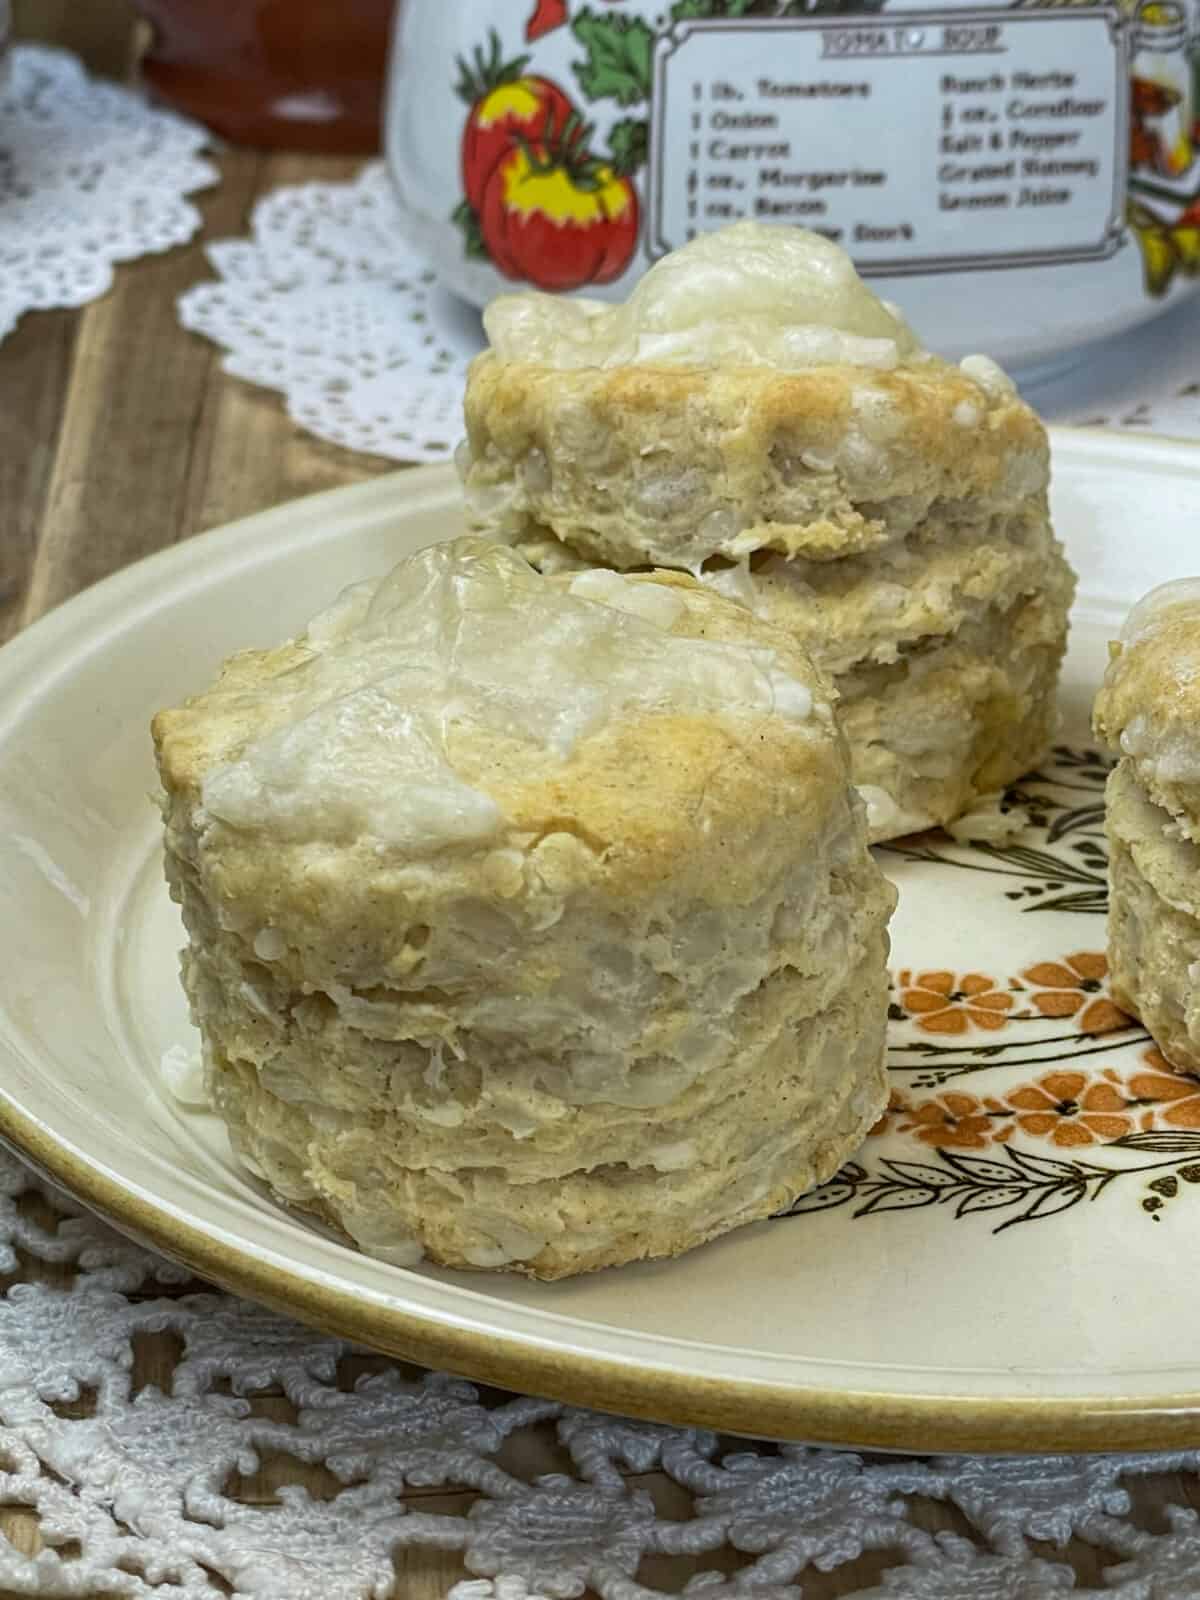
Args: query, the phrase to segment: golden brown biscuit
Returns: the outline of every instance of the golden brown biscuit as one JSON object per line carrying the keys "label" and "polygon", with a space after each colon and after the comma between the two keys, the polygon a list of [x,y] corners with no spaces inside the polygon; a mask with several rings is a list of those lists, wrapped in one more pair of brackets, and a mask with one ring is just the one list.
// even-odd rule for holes
{"label": "golden brown biscuit", "polygon": [[825,681],[791,638],[682,575],[540,577],[511,551],[466,539],[415,555],[381,584],[359,585],[292,645],[234,657],[212,689],[154,721],[165,800],[168,875],[190,933],[183,977],[203,1040],[210,1092],[240,1154],[287,1200],[321,1213],[374,1254],[555,1276],[683,1249],[773,1210],[829,1175],[859,1141],[884,1104],[885,927],[895,896],[870,859]]}
{"label": "golden brown biscuit", "polygon": [[1136,605],[1111,651],[1112,658],[1094,712],[1096,733],[1121,756],[1107,784],[1106,824],[1110,847],[1109,956],[1113,994],[1119,1005],[1141,1019],[1168,1060],[1181,1070],[1200,1071],[1200,736],[1200,583],[1190,578],[1158,588]]}
{"label": "golden brown biscuit", "polygon": [[[924,352],[895,313],[869,293],[842,252],[802,230],[742,224],[690,244],[652,269],[624,307],[608,308],[534,295],[504,296],[486,314],[495,347],[473,363],[466,395],[467,440],[459,456],[470,521],[481,530],[515,545],[544,571],[600,561],[623,571],[655,565],[685,569],[797,635],[858,715],[848,720],[855,780],[877,792],[871,835],[878,839],[953,819],[988,785],[1010,781],[1036,761],[1049,739],[1074,579],[1050,527],[1047,498],[1049,454],[1044,428],[1001,371],[980,356],[954,367]],[[916,752],[890,731],[903,728],[913,697],[946,721],[934,746]],[[928,657],[940,656],[943,688],[931,697]],[[1033,659],[1020,656],[1031,628],[1037,637]],[[960,693],[947,675],[966,664]]]}
{"label": "golden brown biscuit", "polygon": [[1096,734],[1127,760],[1138,781],[1153,802],[1168,811],[1188,838],[1200,839],[1200,627],[1200,579],[1185,579],[1157,587],[1134,607],[1112,651],[1112,660],[1095,707]]}
{"label": "golden brown biscuit", "polygon": [[461,457],[469,517],[480,531],[515,542],[550,534],[590,561],[624,568],[650,564],[696,570],[715,555],[739,561],[762,549],[819,562],[879,550],[923,531],[927,538],[966,527],[987,532],[1022,510],[1047,483],[1048,453],[1042,425],[1011,389],[986,389],[958,369],[930,358],[917,366],[882,372],[841,365],[785,374],[767,369],[631,368],[564,370],[502,360],[489,351],[472,363],[466,394],[467,449]]}
{"label": "golden brown biscuit", "polygon": [[[1052,739],[1056,723],[1056,687],[1074,581],[1042,515],[1031,513],[989,538],[966,537],[821,564],[764,555],[751,566],[711,562],[701,581],[792,635],[833,679],[838,695],[838,713],[850,745],[852,776],[867,802],[870,837],[875,842],[949,821],[965,812],[977,797],[1002,788],[1035,766]],[[583,563],[559,543],[542,539],[517,546],[541,570],[566,571]]]}
{"label": "golden brown biscuit", "polygon": [[1107,788],[1106,825],[1110,848],[1109,960],[1111,992],[1117,1004],[1144,1023],[1164,1056],[1179,1070],[1200,1072],[1200,847],[1181,834],[1171,815],[1150,801],[1127,762],[1122,761],[1110,776]]}

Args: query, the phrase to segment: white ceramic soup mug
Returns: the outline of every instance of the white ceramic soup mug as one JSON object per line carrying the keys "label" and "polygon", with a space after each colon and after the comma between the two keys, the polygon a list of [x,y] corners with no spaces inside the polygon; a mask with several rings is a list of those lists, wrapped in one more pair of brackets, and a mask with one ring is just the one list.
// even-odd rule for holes
{"label": "white ceramic soup mug", "polygon": [[514,285],[622,299],[649,264],[697,233],[743,217],[813,227],[840,242],[879,292],[898,303],[928,343],[951,355],[981,348],[1025,371],[1153,317],[1200,282],[1200,0],[1146,0],[1133,7],[1105,4],[919,7],[907,0],[484,0],[400,0],[387,99],[386,152],[408,228],[453,290],[478,305]]}

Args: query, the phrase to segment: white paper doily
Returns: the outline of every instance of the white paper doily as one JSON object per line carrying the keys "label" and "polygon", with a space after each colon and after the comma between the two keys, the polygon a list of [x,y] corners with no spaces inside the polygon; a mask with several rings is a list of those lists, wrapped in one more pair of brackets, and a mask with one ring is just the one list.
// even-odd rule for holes
{"label": "white paper doily", "polygon": [[445,460],[461,436],[461,403],[467,363],[484,343],[479,314],[441,289],[427,263],[404,242],[399,213],[383,165],[372,162],[349,184],[311,183],[278,189],[254,207],[251,239],[219,241],[206,248],[221,281],[193,287],[179,299],[183,326],[206,335],[226,349],[225,369],[233,375],[283,392],[290,415],[304,428],[337,444],[410,462]]}
{"label": "white paper doily", "polygon": [[[607,1418],[536,1399],[485,1400],[470,1383],[432,1374],[413,1379],[382,1359],[352,1386],[346,1379],[352,1348],[229,1295],[179,1293],[187,1274],[121,1239],[0,1153],[0,1273],[19,1269],[20,1255],[70,1268],[68,1288],[18,1281],[0,1301],[0,1504],[34,1510],[46,1548],[29,1558],[0,1537],[0,1590],[49,1597],[111,1595],[206,1600],[231,1592],[247,1600],[382,1600],[393,1593],[395,1552],[412,1545],[459,1552],[475,1579],[454,1586],[450,1600],[567,1600],[589,1589],[604,1600],[662,1600],[667,1591],[698,1600],[803,1600],[805,1570],[834,1574],[867,1552],[879,1553],[879,1583],[835,1590],[856,1600],[1047,1600],[1060,1594],[1141,1600],[1194,1600],[1200,1589],[1200,1518],[1180,1505],[1146,1528],[1136,1510],[1137,1480],[1167,1472],[1200,1474],[1200,1452],[1109,1458],[887,1460],[827,1451],[725,1444],[710,1433]],[[229,1492],[236,1473],[252,1474],[269,1453],[325,1467],[334,1487],[323,1496],[283,1486],[275,1504],[246,1506]],[[563,1470],[527,1481],[509,1470],[515,1434],[553,1422]],[[167,1390],[131,1387],[135,1339],[170,1330],[180,1347]],[[465,1516],[411,1509],[405,1490],[448,1486],[475,1495]],[[964,1533],[929,1535],[910,1518],[912,1498],[941,1503]],[[642,1563],[684,1556],[691,1577],[649,1582]],[[286,1396],[288,1417],[266,1416],[246,1398],[267,1389]],[[657,1511],[645,1474],[676,1486],[669,1516]],[[1077,1581],[1102,1566],[1102,1589]]]}
{"label": "white paper doily", "polygon": [[200,226],[200,215],[184,196],[217,181],[216,168],[197,154],[210,138],[204,130],[171,113],[153,109],[132,91],[91,79],[76,58],[63,51],[28,45],[13,48],[0,79],[0,339],[27,310],[80,306],[102,295],[112,283],[112,264],[165,250],[190,239]]}
{"label": "white paper doily", "polygon": [[[257,204],[250,239],[212,243],[206,251],[221,280],[189,289],[178,302],[182,323],[225,348],[224,369],[241,378],[282,391],[291,417],[309,431],[338,444],[408,462],[441,460],[450,455],[461,434],[461,404],[467,364],[484,345],[479,314],[439,285],[435,271],[404,239],[402,220],[386,172],[381,163],[369,163],[351,184],[313,183],[279,189]],[[1200,301],[1199,297],[1132,334],[1094,347],[1059,377],[1032,389],[1029,396],[1049,420],[1125,426],[1200,438]]]}

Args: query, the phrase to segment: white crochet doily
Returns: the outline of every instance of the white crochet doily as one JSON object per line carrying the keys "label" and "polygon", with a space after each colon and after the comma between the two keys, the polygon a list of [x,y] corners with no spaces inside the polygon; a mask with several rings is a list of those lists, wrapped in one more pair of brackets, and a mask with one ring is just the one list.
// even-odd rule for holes
{"label": "white crochet doily", "polygon": [[59,50],[27,45],[13,48],[0,78],[0,339],[27,310],[81,306],[103,294],[111,284],[113,264],[164,250],[188,240],[200,226],[200,215],[184,196],[217,180],[216,168],[197,154],[209,138],[205,131],[175,115],[151,108],[133,91],[91,79],[76,58]]}
{"label": "white crochet doily", "polygon": [[[188,290],[178,302],[182,323],[225,348],[224,368],[238,377],[281,391],[291,416],[308,431],[341,445],[407,462],[444,460],[461,434],[462,391],[468,362],[484,345],[479,314],[439,285],[434,268],[404,240],[402,220],[384,167],[372,162],[350,184],[313,183],[281,188],[257,204],[250,239],[215,242],[206,251],[220,279]],[[1030,396],[1051,421],[1133,427],[1200,438],[1200,301],[1199,297],[1132,335],[1095,347],[1063,375],[1032,390]]]}
{"label": "white crochet doily", "polygon": [[[859,1600],[1046,1600],[1060,1594],[1141,1600],[1193,1600],[1200,1591],[1200,1521],[1193,1510],[1171,1504],[1147,1526],[1137,1509],[1139,1483],[1166,1473],[1200,1474],[1200,1452],[1125,1457],[907,1460],[719,1441],[714,1434],[609,1418],[534,1399],[484,1397],[469,1383],[356,1356],[352,1348],[229,1295],[182,1292],[186,1273],[126,1242],[0,1153],[0,1273],[31,1277],[21,1258],[68,1268],[67,1288],[18,1280],[0,1302],[0,1505],[33,1510],[46,1548],[29,1558],[0,1537],[0,1591],[49,1597],[115,1595],[177,1600],[381,1600],[394,1593],[394,1553],[409,1545],[458,1552],[473,1578],[452,1587],[449,1600],[568,1600],[589,1590],[603,1600],[661,1600],[667,1591],[694,1600],[803,1600],[806,1571],[832,1574],[874,1551],[878,1582],[822,1589]],[[331,1488],[321,1495],[285,1485],[274,1504],[249,1506],[232,1497],[231,1484],[271,1454],[326,1468]],[[550,1423],[556,1430],[561,1470],[529,1481],[511,1471],[515,1434]],[[135,1340],[170,1331],[179,1350],[167,1387],[132,1389]],[[405,1491],[448,1486],[475,1496],[465,1516],[415,1510]],[[963,1531],[930,1535],[911,1518],[914,1496]],[[673,1485],[668,1516],[657,1510],[650,1483]],[[266,1390],[282,1396],[268,1416],[248,1398]],[[374,1369],[351,1385],[347,1371],[355,1361]],[[1102,1588],[1085,1576],[1103,1568]],[[642,1565],[658,1557],[651,1582]]]}
{"label": "white crochet doily", "polygon": [[390,183],[382,164],[372,163],[351,184],[311,183],[278,189],[254,207],[251,239],[213,242],[206,251],[221,280],[191,288],[179,300],[181,321],[226,348],[225,369],[235,376],[282,391],[291,416],[307,430],[343,446],[416,463],[446,459],[460,438],[462,393],[467,363],[484,342],[479,314],[441,289],[427,262],[405,244]]}

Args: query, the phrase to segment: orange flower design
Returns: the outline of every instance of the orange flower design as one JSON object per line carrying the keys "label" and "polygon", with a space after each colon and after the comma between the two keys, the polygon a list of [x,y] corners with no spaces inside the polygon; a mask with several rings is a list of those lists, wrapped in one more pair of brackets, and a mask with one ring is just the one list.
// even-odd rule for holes
{"label": "orange flower design", "polygon": [[1076,1148],[1117,1139],[1134,1130],[1134,1108],[1118,1075],[1109,1068],[1091,1082],[1084,1072],[1054,1071],[1006,1095],[1007,1104],[1016,1112],[1016,1124],[1023,1132],[1046,1139],[1060,1148]]}
{"label": "orange flower design", "polygon": [[1133,1074],[1128,1080],[1128,1090],[1140,1101],[1152,1102],[1155,1109],[1143,1119],[1143,1126],[1157,1125],[1182,1129],[1200,1129],[1200,1078],[1176,1073],[1157,1049],[1152,1048],[1143,1054],[1148,1070]]}
{"label": "orange flower design", "polygon": [[951,971],[926,971],[915,974],[906,969],[898,974],[897,983],[903,1008],[923,1031],[939,1034],[963,1034],[972,1026],[992,1031],[1002,1028],[1014,1003],[1012,996],[998,987],[994,979],[981,973],[968,973],[959,978]]}
{"label": "orange flower design", "polygon": [[899,1091],[892,1089],[888,1104],[877,1120],[868,1130],[867,1137],[882,1135],[890,1131],[892,1123],[900,1114],[908,1111],[909,1107],[903,1095]]}
{"label": "orange flower design", "polygon": [[1011,1126],[997,1127],[996,1116],[1008,1114],[1006,1108],[992,1100],[983,1101],[974,1096],[954,1091],[949,1091],[905,1109],[909,1120],[900,1125],[899,1132],[912,1134],[924,1144],[945,1148],[982,1150],[990,1143],[1005,1143],[1012,1132]]}
{"label": "orange flower design", "polygon": [[1142,1059],[1154,1072],[1169,1075],[1185,1077],[1189,1076],[1184,1069],[1175,1067],[1156,1046],[1152,1046],[1143,1052]]}
{"label": "orange flower design", "polygon": [[1037,990],[1031,997],[1034,1006],[1041,1016],[1048,1018],[1078,1017],[1079,1031],[1086,1034],[1100,1034],[1129,1027],[1132,1020],[1108,998],[1105,989],[1108,967],[1106,957],[1100,952],[1079,952],[1063,958],[1063,962],[1041,962],[1025,970],[1021,976]]}

